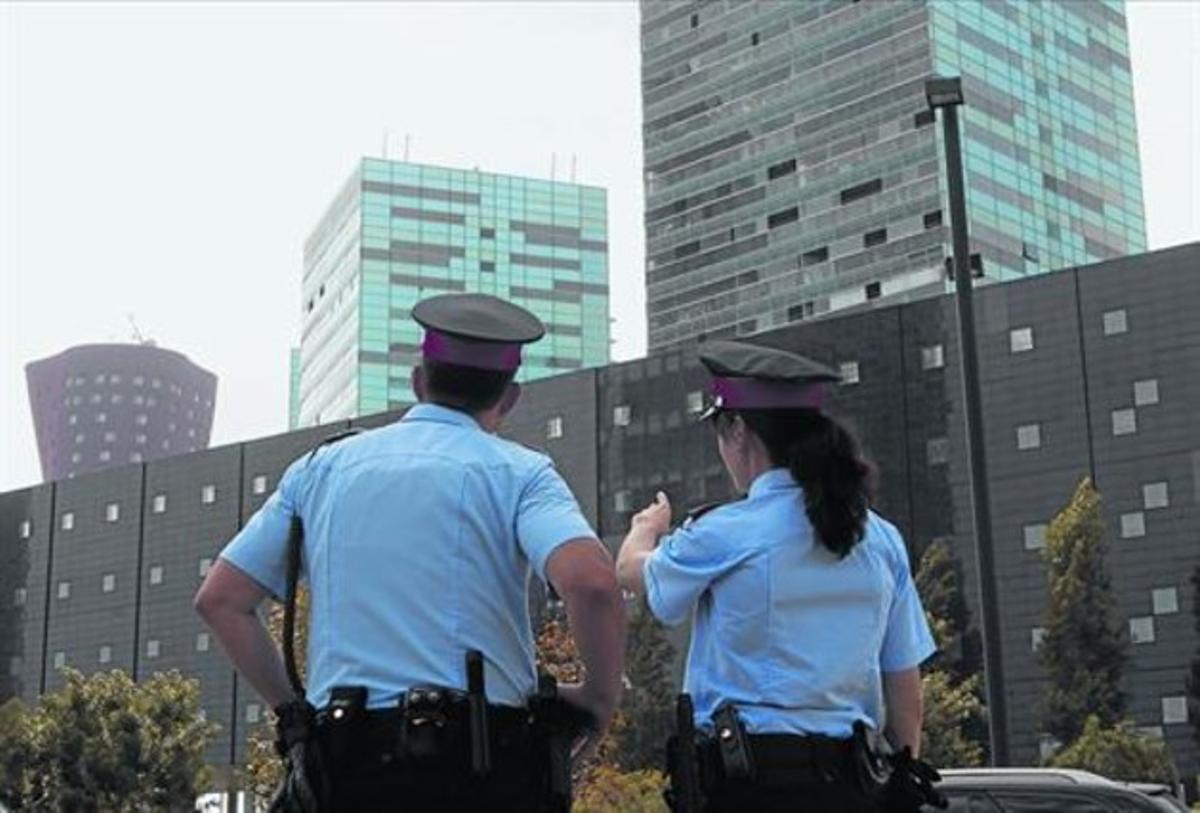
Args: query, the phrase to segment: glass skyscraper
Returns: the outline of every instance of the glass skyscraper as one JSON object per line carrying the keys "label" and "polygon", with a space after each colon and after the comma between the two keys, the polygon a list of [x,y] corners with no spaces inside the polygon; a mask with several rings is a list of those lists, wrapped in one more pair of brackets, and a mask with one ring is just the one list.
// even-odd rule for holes
{"label": "glass skyscraper", "polygon": [[1125,18],[1121,1],[1035,2],[1024,0],[864,0],[663,2],[642,0],[642,28],[649,344],[654,349],[689,339],[749,334],[877,299],[920,296],[945,291],[950,242],[941,136],[924,98],[924,81],[931,75],[963,76],[966,99],[962,119],[973,264],[988,280],[1001,281],[1142,251],[1146,244]]}
{"label": "glass skyscraper", "polygon": [[411,308],[422,298],[452,292],[490,293],[530,309],[548,325],[547,337],[526,349],[518,379],[527,380],[606,363],[609,357],[609,317],[606,191],[598,187],[368,158],[361,161],[305,244],[301,335],[294,426],[308,426],[412,404],[411,369],[419,358],[420,329],[411,318]]}

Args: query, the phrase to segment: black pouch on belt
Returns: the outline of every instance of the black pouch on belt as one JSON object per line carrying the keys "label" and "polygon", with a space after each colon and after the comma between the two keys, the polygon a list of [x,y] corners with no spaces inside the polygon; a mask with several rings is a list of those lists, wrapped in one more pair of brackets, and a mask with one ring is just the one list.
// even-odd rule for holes
{"label": "black pouch on belt", "polygon": [[400,735],[400,752],[404,759],[417,766],[445,764],[456,756],[464,756],[463,730],[466,713],[466,697],[461,691],[439,686],[415,686],[406,692],[403,699],[403,717]]}
{"label": "black pouch on belt", "polygon": [[727,780],[739,780],[754,781],[755,769],[753,757],[747,733],[739,718],[735,707],[731,704],[725,703],[713,712],[714,734],[720,759],[723,776]]}
{"label": "black pouch on belt", "polygon": [[337,686],[332,688],[329,703],[319,716],[327,757],[333,765],[343,762],[354,746],[365,715],[368,693],[366,686]]}

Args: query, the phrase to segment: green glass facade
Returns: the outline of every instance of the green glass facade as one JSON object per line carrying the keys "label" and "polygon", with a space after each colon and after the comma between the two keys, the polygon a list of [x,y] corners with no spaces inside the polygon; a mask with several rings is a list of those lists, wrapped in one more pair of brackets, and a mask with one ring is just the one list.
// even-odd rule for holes
{"label": "green glass facade", "polygon": [[934,69],[943,76],[962,75],[969,103],[963,108],[964,150],[972,238],[983,246],[990,277],[1003,279],[1145,251],[1146,237],[1127,31],[1122,1],[1094,0],[1087,2],[995,2],[991,0],[937,0],[930,5]]}
{"label": "green glass facade", "polygon": [[519,380],[528,380],[609,362],[608,248],[605,190],[591,186],[375,159],[363,159],[306,243],[297,427],[381,411],[412,403],[411,369],[419,357],[420,328],[411,319],[411,308],[422,299],[443,293],[474,292],[493,294],[530,309],[548,325],[547,337],[526,349]]}
{"label": "green glass facade", "polygon": [[941,129],[926,105],[924,82],[934,74],[964,77],[963,131],[972,252],[980,255],[985,281],[1001,281],[1143,251],[1146,244],[1124,10],[1121,0],[915,0],[767,2],[641,0],[641,17],[649,347],[653,350],[697,339],[747,335],[863,304],[941,294],[949,289],[945,265],[951,246]]}

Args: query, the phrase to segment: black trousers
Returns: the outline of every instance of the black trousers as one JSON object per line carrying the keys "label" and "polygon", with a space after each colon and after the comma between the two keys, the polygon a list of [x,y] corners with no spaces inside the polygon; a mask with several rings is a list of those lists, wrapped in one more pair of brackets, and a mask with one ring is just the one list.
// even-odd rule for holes
{"label": "black trousers", "polygon": [[746,782],[727,782],[708,796],[704,810],[708,813],[785,813],[805,813],[809,811],[828,813],[883,813],[884,808],[864,795],[856,786],[839,782],[806,783],[770,788],[756,787]]}

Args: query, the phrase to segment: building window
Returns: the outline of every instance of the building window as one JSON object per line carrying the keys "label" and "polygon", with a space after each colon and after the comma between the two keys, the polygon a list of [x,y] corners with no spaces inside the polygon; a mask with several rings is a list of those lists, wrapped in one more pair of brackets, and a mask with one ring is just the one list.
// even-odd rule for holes
{"label": "building window", "polygon": [[19,677],[23,670],[23,662],[21,657],[17,656],[11,656],[9,663],[9,674],[13,677]]}
{"label": "building window", "polygon": [[887,243],[887,231],[885,227],[864,234],[863,241],[864,248],[869,248]]}
{"label": "building window", "polygon": [[1157,379],[1147,379],[1134,382],[1134,400],[1135,406],[1147,406],[1159,403],[1159,396]]}
{"label": "building window", "polygon": [[1142,644],[1153,643],[1155,639],[1154,621],[1153,617],[1136,617],[1129,620],[1130,639],[1133,644]]}
{"label": "building window", "polygon": [[70,598],[71,585],[69,581],[60,581],[57,586],[57,598],[61,600],[66,600]]}
{"label": "building window", "polygon": [[1017,446],[1018,450],[1028,450],[1040,448],[1041,444],[1040,428],[1040,424],[1036,423],[1018,426],[1016,431],[1017,437]]}
{"label": "building window", "polygon": [[68,424],[73,426],[77,424],[78,418],[76,414],[71,414],[68,418]]}
{"label": "building window", "polygon": [[255,703],[251,703],[246,706],[246,711],[245,718],[247,723],[255,724],[259,722],[261,717],[261,708],[259,704]]}
{"label": "building window", "polygon": [[1163,697],[1161,701],[1162,711],[1162,723],[1167,724],[1185,723],[1188,722],[1188,715],[1187,698],[1184,696]]}
{"label": "building window", "polygon": [[148,659],[153,659],[159,657],[161,650],[161,645],[159,640],[155,639],[147,640],[146,655]]}
{"label": "building window", "polygon": [[613,424],[616,426],[629,426],[631,419],[631,405],[624,404],[615,406],[613,410]]}
{"label": "building window", "polygon": [[1128,329],[1127,324],[1127,318],[1125,309],[1118,309],[1103,313],[1103,332],[1105,336],[1118,335],[1126,333]]}
{"label": "building window", "polygon": [[492,260],[480,260],[480,271],[486,273],[495,273],[495,262]]}
{"label": "building window", "polygon": [[107,443],[111,443],[116,441],[116,433],[112,431],[107,431],[103,433],[103,441]]}
{"label": "building window", "polygon": [[1014,354],[1034,350],[1033,328],[1028,326],[1010,330],[1010,352]]}
{"label": "building window", "polygon": [[1122,514],[1120,518],[1122,538],[1135,538],[1144,537],[1146,533],[1144,513],[1139,511]]}
{"label": "building window", "polygon": [[921,348],[922,369],[926,370],[939,369],[944,367],[944,350],[942,344],[937,344],[930,346]]}
{"label": "building window", "polygon": [[147,436],[144,434],[136,434],[135,437],[135,443],[138,445],[145,445],[147,441]]}
{"label": "building window", "polygon": [[212,566],[213,562],[212,558],[203,558],[199,560],[198,569],[198,573],[200,578],[206,577]]}
{"label": "building window", "polygon": [[111,452],[108,450],[103,450],[99,452],[98,458],[100,462],[109,462],[111,459]]}
{"label": "building window", "polygon": [[[775,164],[770,166],[767,172],[768,180],[774,180],[781,177],[795,173],[797,166],[796,159],[792,158]],[[753,36],[757,37],[757,33]]]}
{"label": "building window", "polygon": [[480,237],[483,239],[495,239],[495,231],[494,227],[481,227],[480,232]]}
{"label": "building window", "polygon": [[923,218],[923,225],[926,230],[938,227],[942,225],[942,214],[941,209],[925,214]]}
{"label": "building window", "polygon": [[195,649],[199,652],[205,652],[209,651],[210,645],[210,637],[208,632],[200,632],[197,636]]}
{"label": "building window", "polygon": [[100,664],[107,664],[111,661],[112,655],[111,646],[104,645],[99,648],[99,655],[98,660]]}
{"label": "building window", "polygon": [[844,385],[851,385],[860,383],[860,376],[859,365],[857,361],[846,361],[839,364],[840,383]]}
{"label": "building window", "polygon": [[96,423],[106,423],[107,418],[106,413],[102,412],[96,414]]}
{"label": "building window", "polygon": [[618,512],[625,512],[631,510],[631,494],[629,490],[625,489],[621,489],[614,493],[614,509]]}
{"label": "building window", "polygon": [[105,521],[113,524],[119,520],[120,508],[118,503],[110,503],[106,505],[105,512]]}
{"label": "building window", "polygon": [[1039,650],[1043,643],[1046,632],[1045,628],[1041,627],[1035,627],[1031,629],[1031,650],[1035,652]]}
{"label": "building window", "polygon": [[209,484],[202,487],[201,494],[201,500],[202,504],[211,504],[215,502],[216,498],[216,486]]}
{"label": "building window", "polygon": [[704,410],[704,397],[702,391],[692,391],[687,393],[686,400],[686,409],[689,414],[698,414]]}
{"label": "building window", "polygon": [[131,463],[139,463],[143,461],[143,455],[139,452],[131,452],[129,458]]}
{"label": "building window", "polygon": [[150,568],[149,575],[149,583],[152,585],[158,585],[162,583],[163,577],[163,567],[156,565]]}
{"label": "building window", "polygon": [[144,382],[145,380],[143,376],[135,376],[133,379],[133,385],[139,387],[144,386]]}
{"label": "building window", "polygon": [[265,493],[267,488],[267,477],[264,475],[256,475],[252,481],[252,493],[255,495],[260,495]]}
{"label": "building window", "polygon": [[1169,507],[1169,499],[1168,482],[1159,482],[1144,484],[1142,488],[1144,508],[1149,510]]}
{"label": "building window", "polygon": [[879,193],[882,189],[882,179],[877,178],[864,183],[842,190],[839,195],[841,205],[845,205],[874,194]]}
{"label": "building window", "polygon": [[948,438],[944,437],[927,439],[927,463],[930,465],[938,465],[948,463],[949,451]]}
{"label": "building window", "polygon": [[115,589],[115,574],[110,573],[102,575],[102,593],[112,593]]}
{"label": "building window", "polygon": [[828,246],[822,246],[803,253],[800,258],[800,265],[803,267],[826,262],[829,257],[829,251]]}
{"label": "building window", "polygon": [[61,517],[61,529],[68,532],[74,528],[74,512],[64,512]]}
{"label": "building window", "polygon": [[66,667],[66,657],[65,652],[59,651],[54,654],[53,663],[54,668],[60,670]]}
{"label": "building window", "polygon": [[774,213],[768,216],[767,223],[768,229],[773,229],[797,221],[799,217],[798,207],[791,207],[791,208]]}
{"label": "building window", "polygon": [[153,497],[152,504],[152,512],[156,514],[160,514],[165,512],[167,503],[167,498],[165,494],[158,494]]}
{"label": "building window", "polygon": [[1047,524],[1032,524],[1023,526],[1024,549],[1029,550],[1039,550],[1045,547],[1046,541]]}
{"label": "building window", "polygon": [[881,297],[881,282],[875,281],[864,286],[864,292],[866,300],[872,300]]}
{"label": "building window", "polygon": [[1111,414],[1112,432],[1114,436],[1119,436],[1136,433],[1137,429],[1135,409],[1128,408],[1124,409],[1113,410]]}
{"label": "building window", "polygon": [[23,587],[14,589],[13,598],[13,606],[18,607],[25,606],[27,599],[27,589]]}
{"label": "building window", "polygon": [[563,437],[563,420],[562,416],[553,416],[546,421],[545,432],[547,439],[557,439]]}
{"label": "building window", "polygon": [[82,456],[79,452],[74,452],[71,456],[71,463],[77,463],[81,462]]}
{"label": "building window", "polygon": [[914,116],[914,128],[917,129],[934,123],[936,119],[933,110],[929,109],[918,111]]}
{"label": "building window", "polygon": [[77,444],[81,444],[84,442],[86,437],[84,433],[77,433],[74,437],[74,442]]}
{"label": "building window", "polygon": [[32,525],[30,520],[23,520],[19,526],[19,535],[21,539],[28,539],[31,537]]}
{"label": "building window", "polygon": [[1154,615],[1176,614],[1179,610],[1177,589],[1173,587],[1157,588],[1152,590],[1152,607]]}
{"label": "building window", "polygon": [[148,421],[147,415],[143,414],[139,414],[135,417],[135,421],[137,425],[143,426],[147,425]]}
{"label": "building window", "polygon": [[1025,259],[1034,262],[1038,262],[1040,258],[1038,250],[1036,245],[1027,242],[1023,242],[1022,247],[1022,254]]}

